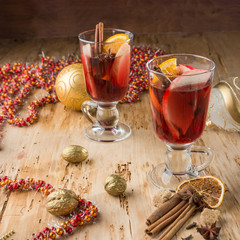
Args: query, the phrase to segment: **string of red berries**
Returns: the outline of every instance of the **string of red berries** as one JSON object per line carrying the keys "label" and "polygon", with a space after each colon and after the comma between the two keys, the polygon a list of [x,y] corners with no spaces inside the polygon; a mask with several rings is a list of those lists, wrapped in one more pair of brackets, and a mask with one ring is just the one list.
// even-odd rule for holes
{"label": "string of red berries", "polygon": [[[73,215],[71,219],[65,221],[58,226],[46,227],[40,232],[36,234],[36,238],[35,236],[32,240],[40,240],[55,239],[66,234],[71,234],[73,231],[73,229],[79,226],[83,226],[84,224],[88,224],[94,222],[98,214],[98,209],[94,206],[92,202],[87,200],[83,199],[78,195],[79,200],[77,213]],[[42,180],[36,180],[33,178],[22,179],[18,180],[16,179],[12,180],[6,176],[0,178],[0,187],[4,187],[10,191],[15,190],[27,190],[25,191],[34,190],[41,193],[45,196],[49,195],[52,192],[56,190],[52,185],[48,184]]]}
{"label": "string of red berries", "polygon": [[[38,109],[43,106],[50,103],[56,103],[58,100],[55,90],[55,82],[57,75],[62,69],[70,64],[79,62],[81,61],[70,56],[68,59],[56,60],[47,56],[45,57],[41,57],[41,62],[36,65],[31,64],[13,63],[14,64],[7,63],[0,68],[0,139],[2,134],[1,131],[4,122],[8,122],[9,124],[14,125],[19,127],[28,126],[34,123],[38,118]],[[38,100],[32,101],[28,107],[28,116],[24,118],[18,118],[18,112],[21,107],[28,96],[35,89],[42,89],[46,91],[46,95]]]}

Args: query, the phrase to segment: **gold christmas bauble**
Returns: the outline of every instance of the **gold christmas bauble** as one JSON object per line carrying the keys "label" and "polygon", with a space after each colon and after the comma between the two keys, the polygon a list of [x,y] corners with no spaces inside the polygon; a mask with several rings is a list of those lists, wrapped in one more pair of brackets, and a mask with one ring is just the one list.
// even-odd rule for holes
{"label": "gold christmas bauble", "polygon": [[57,96],[60,101],[61,102],[67,107],[73,110],[81,110],[81,106],[83,102],[90,99],[87,93],[85,85],[84,77],[83,68],[81,63],[77,63],[68,66],[63,69],[58,75],[56,79],[55,87]]}

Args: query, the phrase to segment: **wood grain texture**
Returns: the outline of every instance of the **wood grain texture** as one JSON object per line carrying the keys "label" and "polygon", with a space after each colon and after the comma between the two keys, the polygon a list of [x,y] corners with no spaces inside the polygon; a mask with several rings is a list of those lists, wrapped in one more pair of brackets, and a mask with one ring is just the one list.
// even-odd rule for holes
{"label": "wood grain texture", "polygon": [[[130,125],[132,129],[132,136],[122,142],[112,143],[100,143],[89,140],[83,133],[88,123],[81,113],[68,110],[60,103],[53,105],[48,105],[41,110],[38,123],[26,128],[19,128],[8,125],[4,125],[2,150],[0,152],[0,175],[8,175],[13,178],[33,177],[37,179],[43,179],[55,186],[69,188],[94,202],[100,210],[100,216],[96,224],[82,228],[66,239],[73,240],[81,239],[88,240],[96,239],[105,240],[147,240],[152,239],[144,234],[146,219],[153,210],[152,198],[158,191],[151,183],[148,177],[148,173],[153,166],[163,161],[163,155],[166,149],[163,143],[155,136],[152,128],[149,102],[147,92],[142,97],[142,101],[137,103],[119,105],[120,119]],[[219,239],[236,240],[240,238],[240,228],[238,222],[240,215],[240,191],[240,155],[239,151],[240,133],[230,133],[220,130],[207,129],[197,143],[208,146],[215,151],[216,157],[206,172],[220,177],[226,185],[227,190],[223,204],[220,208],[222,215],[220,223],[222,227]],[[134,45],[143,44],[164,49],[166,52],[177,53],[182,52],[199,54],[213,59],[216,63],[215,83],[224,76],[238,72],[240,62],[239,57],[240,53],[239,44],[240,32],[215,32],[213,33],[205,33],[151,34],[136,34]],[[0,235],[14,229],[17,233],[10,238],[16,240],[32,239],[32,233],[36,233],[47,226],[51,226],[62,220],[50,215],[45,209],[45,199],[39,194],[33,193],[6,192],[0,189]],[[79,54],[79,48],[77,38],[65,38],[61,39],[4,40],[0,41],[0,65],[9,61],[36,62],[40,61],[38,56],[43,50],[47,55],[59,57],[72,53]],[[121,197],[113,197],[107,194],[104,189],[104,182],[107,176],[115,172],[123,175],[127,180],[128,186],[126,194]],[[78,144],[89,150],[89,160],[79,164],[70,164],[60,159],[60,154],[64,147],[72,144]],[[182,228],[173,240],[178,240],[191,234],[198,240],[203,238],[194,230],[186,230]],[[199,213],[186,224],[199,220]],[[38,91],[33,94],[32,98],[42,93]],[[20,115],[24,115],[24,109]]]}
{"label": "wood grain texture", "polygon": [[237,0],[182,0],[180,4],[178,0],[137,0],[133,1],[129,0],[120,0],[116,1],[108,0],[80,0],[61,0],[43,1],[31,0],[27,1],[23,0],[12,0],[10,1],[0,0],[0,38],[25,38],[58,37],[69,37],[76,36],[82,31],[95,28],[96,23],[100,21],[104,22],[106,27],[115,27],[129,30],[135,33],[151,33],[174,32],[192,32],[215,31],[236,31],[240,30],[240,2]]}

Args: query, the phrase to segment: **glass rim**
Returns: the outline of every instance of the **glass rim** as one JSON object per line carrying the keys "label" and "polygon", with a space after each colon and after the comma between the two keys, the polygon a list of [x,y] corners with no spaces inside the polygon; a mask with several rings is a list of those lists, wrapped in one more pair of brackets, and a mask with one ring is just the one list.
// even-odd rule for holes
{"label": "glass rim", "polygon": [[[114,28],[104,28],[104,32],[107,31],[111,31],[115,30],[123,33],[128,33],[129,39],[123,40],[125,41],[120,41],[108,43],[104,43],[105,45],[110,44],[122,43],[127,42],[133,40],[134,34],[131,32],[127,30]],[[86,40],[82,38],[83,35],[89,33],[95,33],[95,29],[90,29],[92,30],[89,30],[79,33],[78,37],[79,41],[80,41],[87,44],[91,44],[100,43],[98,42]]]}
{"label": "glass rim", "polygon": [[204,71],[204,72],[192,74],[186,75],[184,76],[188,77],[195,76],[203,74],[210,72],[213,72],[215,68],[215,62],[209,58],[194,54],[180,53],[176,53],[178,54],[165,54],[154,58],[148,61],[146,65],[148,71],[153,73],[156,74],[168,77],[178,77],[181,75],[174,75],[162,73],[154,70],[150,68],[150,64],[157,59],[164,58],[162,57],[179,56],[190,56],[198,58],[204,59],[212,63],[213,66],[209,69]]}

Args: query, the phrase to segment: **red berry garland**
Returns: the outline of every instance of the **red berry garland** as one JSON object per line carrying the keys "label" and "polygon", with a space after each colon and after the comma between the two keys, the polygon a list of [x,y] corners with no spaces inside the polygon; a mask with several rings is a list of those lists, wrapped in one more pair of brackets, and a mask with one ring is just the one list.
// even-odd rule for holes
{"label": "red berry garland", "polygon": [[[59,236],[63,236],[65,234],[71,234],[74,228],[87,224],[94,222],[97,217],[98,213],[98,209],[93,205],[91,201],[88,201],[78,196],[79,200],[78,207],[78,212],[69,220],[65,221],[58,226],[54,226],[49,228],[48,227],[44,228],[41,232],[37,233],[35,238],[31,240],[36,240],[55,239]],[[0,178],[0,187],[4,187],[10,191],[15,190],[35,190],[42,193],[44,197],[48,195],[52,192],[56,190],[52,185],[48,184],[41,180],[35,180],[31,178],[16,180],[12,180],[6,176]]]}
{"label": "red berry garland", "polygon": [[[36,65],[31,64],[13,63],[15,64],[6,63],[0,70],[0,127],[2,127],[5,122],[19,127],[28,126],[34,123],[38,118],[38,109],[49,103],[56,103],[58,100],[55,90],[55,81],[58,74],[63,68],[73,63],[79,63],[82,61],[71,56],[69,59],[55,60],[47,56],[48,57],[41,57],[41,62]],[[165,53],[161,50],[157,50],[146,47],[133,47],[132,51],[130,75],[129,90],[121,103],[129,103],[141,100],[139,99],[139,93],[149,88],[148,87],[146,64],[148,60],[163,54]],[[28,107],[28,116],[24,118],[18,118],[18,112],[24,101],[34,89],[41,89],[39,88],[46,90],[46,96],[32,102]],[[0,140],[2,134],[0,130]]]}

